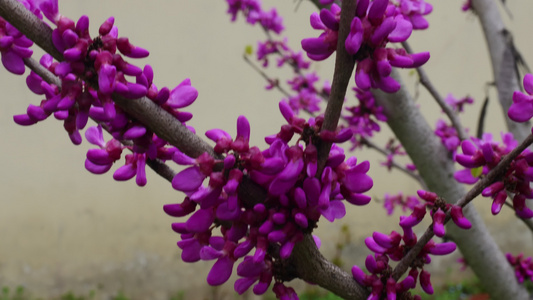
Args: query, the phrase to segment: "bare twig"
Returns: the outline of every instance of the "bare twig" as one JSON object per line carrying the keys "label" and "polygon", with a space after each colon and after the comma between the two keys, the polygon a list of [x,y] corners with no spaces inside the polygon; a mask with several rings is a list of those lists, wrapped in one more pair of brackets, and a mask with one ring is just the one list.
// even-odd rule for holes
{"label": "bare twig", "polygon": [[[392,167],[399,170],[400,171],[412,178],[419,183],[424,190],[428,189],[423,179],[417,174],[413,172],[393,161],[392,162]],[[385,156],[389,154],[386,150],[380,147],[374,143],[370,140],[365,138],[362,138],[361,143],[372,149]]]}
{"label": "bare twig", "polygon": [[[459,139],[462,140],[468,139],[468,135],[465,130],[460,121],[457,114],[453,110],[444,100],[430,80],[428,75],[422,67],[418,67],[416,70],[419,76],[420,83],[424,86],[436,101],[441,108],[451,121],[452,125],[456,130],[458,134]],[[413,53],[413,52],[409,44],[405,41],[401,44],[408,53]]]}
{"label": "bare twig", "polygon": [[258,67],[249,59],[248,55],[244,54],[243,57],[246,63],[247,63],[259,74],[270,84],[277,89],[286,97],[290,97],[290,94],[279,84],[279,80],[270,78],[265,72]]}
{"label": "bare twig", "polygon": [[[533,143],[533,135],[530,134],[522,143],[502,159],[498,165],[493,169],[483,178],[477,182],[475,186],[470,189],[463,197],[456,202],[456,205],[464,207],[476,197],[481,194],[482,191],[500,177],[506,170],[512,161],[530,145]],[[420,238],[417,243],[402,259],[395,268],[393,272],[393,276],[397,281],[406,271],[411,263],[422,249],[433,236],[434,234],[431,225]],[[444,223],[447,223],[451,219],[449,211]]]}

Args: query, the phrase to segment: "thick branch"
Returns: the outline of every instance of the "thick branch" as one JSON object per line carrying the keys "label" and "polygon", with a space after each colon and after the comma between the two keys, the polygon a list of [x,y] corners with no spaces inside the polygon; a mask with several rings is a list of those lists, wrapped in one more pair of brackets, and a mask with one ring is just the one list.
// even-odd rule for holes
{"label": "thick branch", "polygon": [[306,235],[303,241],[295,245],[290,261],[296,268],[296,273],[298,277],[308,282],[317,284],[326,289],[345,299],[367,299],[369,292],[363,288],[353,279],[352,275],[344,271],[323,257],[317,248],[311,235]]}
{"label": "thick branch", "polygon": [[517,61],[514,54],[512,43],[506,30],[497,5],[496,1],[492,0],[472,0],[472,8],[478,16],[484,33],[492,64],[493,76],[498,92],[499,102],[502,107],[508,130],[513,133],[516,140],[523,140],[528,136],[531,126],[530,122],[522,123],[516,123],[508,118],[507,113],[512,102],[512,98],[513,92],[520,89],[521,78],[517,78],[517,74],[515,71]]}

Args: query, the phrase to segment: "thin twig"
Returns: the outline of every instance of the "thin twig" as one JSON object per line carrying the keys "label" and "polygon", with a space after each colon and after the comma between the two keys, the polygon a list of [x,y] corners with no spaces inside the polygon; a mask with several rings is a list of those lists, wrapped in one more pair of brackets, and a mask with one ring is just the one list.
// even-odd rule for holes
{"label": "thin twig", "polygon": [[253,63],[248,57],[248,55],[244,54],[243,59],[258,73],[270,84],[277,89],[284,95],[287,97],[290,97],[290,95],[284,88],[283,89],[279,83],[279,80],[270,78],[267,74]]}
{"label": "thin twig", "polygon": [[[416,70],[419,76],[420,83],[424,86],[436,101],[441,108],[451,121],[452,125],[456,130],[458,134],[459,139],[462,140],[468,139],[468,136],[457,115],[453,110],[444,100],[430,80],[428,75],[422,67],[418,67]],[[401,44],[408,53],[413,53],[413,52],[409,44],[406,41]]]}
{"label": "thin twig", "polygon": [[[391,165],[391,166],[407,175],[412,178],[419,183],[424,190],[428,190],[428,188],[421,176],[406,168],[393,161],[392,160]],[[365,138],[361,138],[361,143],[372,149],[376,150],[379,153],[387,157],[389,153],[384,149],[380,147],[374,143],[370,140]]]}
{"label": "thin twig", "polygon": [[[508,154],[504,156],[498,165],[488,173],[485,177],[480,180],[461,198],[454,204],[459,206],[464,207],[476,197],[481,194],[482,191],[496,180],[505,172],[512,161],[530,145],[533,143],[533,135],[530,134],[521,144]],[[418,241],[400,261],[393,271],[393,278],[397,280],[406,272],[409,266],[423,248],[434,235],[432,225],[430,225]],[[450,219],[450,212],[447,212],[447,215],[444,224],[446,224]]]}
{"label": "thin twig", "polygon": [[[525,226],[532,232],[533,232],[533,223],[532,219],[528,219],[522,218],[515,213],[515,216],[524,223]],[[506,206],[510,208],[514,211],[514,207],[513,206],[509,201],[505,201],[504,204]]]}
{"label": "thin twig", "polygon": [[[340,21],[334,73],[330,97],[324,115],[324,121],[322,126],[322,130],[332,131],[336,130],[341,113],[348,85],[355,65],[355,58],[347,52],[344,43],[349,33],[351,20],[355,17],[356,1],[343,1],[341,11]],[[327,142],[322,142],[318,148],[318,168],[317,175],[322,173],[332,144]]]}

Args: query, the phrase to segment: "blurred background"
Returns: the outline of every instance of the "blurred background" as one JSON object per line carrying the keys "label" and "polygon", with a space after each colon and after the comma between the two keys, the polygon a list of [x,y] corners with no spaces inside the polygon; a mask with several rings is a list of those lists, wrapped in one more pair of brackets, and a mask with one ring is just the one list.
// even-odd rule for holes
{"label": "blurred background", "polygon": [[[139,188],[134,181],[114,182],[111,171],[104,175],[93,175],[84,169],[85,153],[91,146],[85,141],[79,146],[73,146],[60,123],[52,118],[30,127],[17,126],[12,119],[12,115],[24,113],[29,103],[38,104],[41,99],[26,88],[25,77],[17,77],[2,69],[0,73],[0,88],[3,92],[0,108],[0,287],[23,287],[30,294],[45,299],[56,298],[68,292],[80,295],[93,295],[93,299],[110,299],[120,294],[135,299],[234,299],[233,280],[218,288],[209,287],[205,279],[213,262],[183,263],[176,243],[179,237],[170,228],[171,223],[178,221],[166,215],[161,208],[164,204],[181,202],[183,195],[172,189],[171,185],[149,170],[147,186]],[[264,148],[264,136],[276,133],[284,122],[277,107],[282,96],[278,91],[265,91],[266,82],[242,58],[246,46],[256,47],[257,41],[266,39],[261,29],[246,24],[241,15],[235,23],[230,23],[226,1],[142,0],[86,1],[72,0],[59,2],[61,14],[75,20],[84,14],[90,16],[92,33],[97,32],[99,25],[110,16],[114,16],[120,35],[129,37],[132,43],[150,50],[149,57],[134,63],[138,65],[150,64],[154,68],[156,86],[172,88],[187,77],[198,90],[200,96],[190,108],[195,117],[189,122],[202,135],[207,129],[220,128],[234,134],[237,116],[244,115],[250,120],[252,131],[251,144]],[[462,0],[432,1],[435,9],[428,17],[430,29],[413,33],[410,42],[415,51],[430,51],[432,57],[425,67],[442,96],[451,93],[458,99],[468,95],[475,99],[475,104],[467,108],[462,120],[474,132],[479,111],[492,75],[485,44],[477,18],[470,12],[461,12]],[[374,231],[388,232],[398,229],[399,211],[388,217],[382,206],[384,193],[412,195],[420,188],[417,183],[397,172],[389,172],[379,164],[386,159],[373,151],[359,150],[354,153],[360,161],[370,159],[374,187],[369,193],[375,200],[365,207],[350,207],[345,218],[332,224],[323,220],[316,233],[322,240],[322,251],[326,257],[337,260],[347,271],[354,264],[362,265],[369,252],[362,241]],[[504,251],[533,253],[531,233],[506,209],[496,218],[490,214],[490,200],[478,199],[475,204],[486,218],[491,231]],[[307,1],[263,0],[263,9],[277,8],[286,28],[284,33],[293,49],[298,49],[302,38],[319,36],[309,25],[309,15],[317,9]],[[506,1],[512,16],[501,11],[525,60],[533,65],[533,42],[531,36],[533,1]],[[468,271],[459,271],[461,264],[454,262],[461,256],[457,253],[431,264],[435,270],[432,279],[436,285],[472,276]],[[441,115],[440,110],[424,89],[418,86],[414,72],[405,71],[404,78],[410,90],[417,94],[417,100],[432,126]],[[488,88],[490,99],[486,127],[500,141],[499,134],[505,129],[494,89]],[[310,67],[324,80],[332,80],[333,58]],[[287,70],[277,70],[273,62],[266,73],[285,81],[291,73]],[[383,146],[392,135],[384,123],[375,142]],[[301,289],[306,285],[296,280],[291,284]],[[351,92],[347,99],[355,103]],[[35,58],[43,53],[36,51]]]}

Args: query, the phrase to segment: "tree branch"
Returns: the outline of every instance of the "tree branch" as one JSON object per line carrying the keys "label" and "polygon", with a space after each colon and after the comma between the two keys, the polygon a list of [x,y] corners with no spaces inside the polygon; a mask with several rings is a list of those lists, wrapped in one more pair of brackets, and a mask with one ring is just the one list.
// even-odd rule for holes
{"label": "tree branch", "polygon": [[497,3],[493,0],[472,0],[472,8],[479,18],[485,37],[491,60],[494,81],[498,90],[499,103],[502,107],[505,120],[509,131],[513,133],[515,139],[520,141],[525,139],[529,134],[531,127],[531,122],[517,123],[509,119],[507,112],[512,102],[512,96],[515,90],[520,90],[521,78],[517,78],[515,70],[517,61],[513,51],[513,47],[505,34],[506,30],[498,8]]}
{"label": "tree branch", "polygon": [[[420,184],[423,189],[427,190],[427,186],[422,178],[417,174],[401,166],[397,163],[393,161],[392,162],[392,166],[402,172],[406,175],[412,178]],[[383,149],[374,143],[369,139],[365,138],[361,138],[361,143],[383,155],[386,156],[388,155],[387,151]]]}
{"label": "tree branch", "polygon": [[[423,85],[436,101],[441,108],[451,121],[452,125],[456,130],[458,134],[459,139],[462,140],[468,139],[468,135],[465,130],[460,121],[457,114],[455,114],[451,107],[446,103],[442,97],[438,92],[436,88],[432,83],[422,66],[415,69],[419,76],[420,83]],[[413,53],[413,52],[408,42],[405,41],[401,44],[408,53]]]}
{"label": "tree branch", "polygon": [[[463,186],[453,179],[454,163],[449,157],[446,149],[435,135],[415,104],[410,94],[403,88],[395,94],[387,94],[378,90],[374,91],[376,102],[383,107],[388,120],[387,122],[406,150],[429,189],[448,201],[462,198],[465,193]],[[456,243],[462,253],[486,289],[494,299],[528,299],[527,291],[519,285],[509,264],[485,226],[483,221],[472,205],[464,208],[465,215],[473,225],[470,230],[463,230],[452,224],[447,224],[447,232]],[[395,70],[393,76],[398,82],[403,83]]]}
{"label": "tree branch", "polygon": [[[341,113],[348,85],[355,65],[355,58],[347,52],[345,48],[345,41],[349,33],[351,21],[355,16],[356,4],[356,0],[342,1],[341,13],[338,38],[334,73],[330,97],[324,115],[324,121],[322,126],[322,130],[332,131],[336,130]],[[318,148],[318,170],[317,174],[321,174],[329,154],[331,144],[323,141]]]}
{"label": "tree branch", "polygon": [[[45,81],[50,84],[54,84],[59,88],[61,88],[62,84],[59,78],[52,73],[40,64],[35,60],[31,58],[24,58],[24,64],[37,74]],[[162,177],[171,183],[176,173],[176,172],[162,161],[158,159],[153,160],[148,158],[146,162],[149,167],[155,172]],[[127,145],[132,145],[127,141],[121,141],[122,144]]]}
{"label": "tree branch", "polygon": [[[530,134],[520,145],[502,159],[499,164],[480,180],[461,198],[454,203],[459,206],[464,207],[476,197],[480,195],[483,190],[494,182],[503,175],[513,160],[528,147],[533,143],[533,135]],[[406,272],[410,264],[422,249],[427,242],[432,238],[434,234],[432,228],[431,224],[420,238],[417,243],[409,252],[398,264],[393,271],[393,275],[396,280],[400,278],[402,274]],[[444,222],[446,224],[451,219],[449,211]]]}

